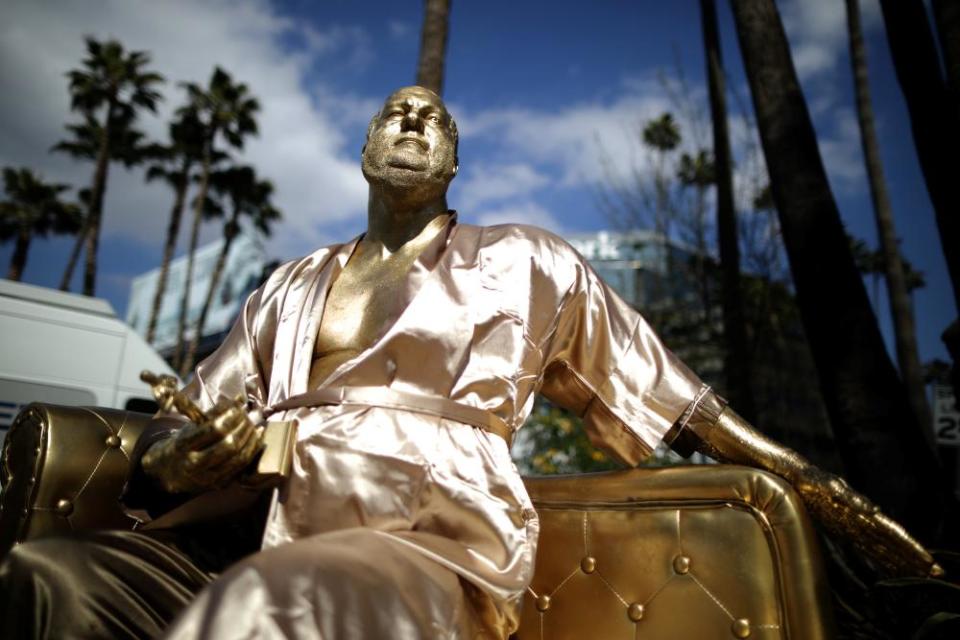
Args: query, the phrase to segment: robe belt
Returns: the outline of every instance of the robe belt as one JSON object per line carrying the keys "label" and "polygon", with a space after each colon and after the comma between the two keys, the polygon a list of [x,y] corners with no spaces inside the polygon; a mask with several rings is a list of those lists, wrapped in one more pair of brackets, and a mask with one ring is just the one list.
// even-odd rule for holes
{"label": "robe belt", "polygon": [[513,431],[505,421],[490,411],[467,405],[443,397],[422,395],[399,391],[384,387],[325,387],[294,396],[269,407],[265,412],[266,417],[280,411],[298,408],[326,405],[355,405],[397,409],[440,417],[476,427],[502,438],[510,446],[512,442]]}

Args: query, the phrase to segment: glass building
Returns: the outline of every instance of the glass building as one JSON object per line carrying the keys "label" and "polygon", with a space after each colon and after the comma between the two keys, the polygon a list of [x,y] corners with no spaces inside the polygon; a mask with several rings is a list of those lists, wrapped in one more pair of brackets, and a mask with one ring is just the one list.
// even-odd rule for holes
{"label": "glass building", "polygon": [[[213,338],[219,343],[219,338],[229,330],[247,296],[260,284],[267,261],[262,242],[258,236],[242,230],[231,244],[219,285],[206,320],[203,343]],[[166,289],[161,303],[153,345],[161,354],[168,355],[176,346],[179,314],[185,283],[187,256],[181,256],[171,262]],[[208,292],[214,269],[225,240],[221,239],[196,249],[193,280],[188,308],[186,338],[191,338]],[[146,334],[160,271],[159,267],[134,278],[127,310],[126,321],[141,337]]]}

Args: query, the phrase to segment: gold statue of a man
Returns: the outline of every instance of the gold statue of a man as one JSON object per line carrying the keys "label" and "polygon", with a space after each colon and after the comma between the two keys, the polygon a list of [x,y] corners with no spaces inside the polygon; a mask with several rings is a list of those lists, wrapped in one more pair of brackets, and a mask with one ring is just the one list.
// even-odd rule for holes
{"label": "gold statue of a man", "polygon": [[[899,573],[926,575],[940,571],[928,553],[899,527],[843,482],[753,430],[665,348],[644,320],[597,277],[585,260],[560,239],[540,229],[519,225],[477,227],[458,223],[446,200],[446,190],[457,171],[457,128],[440,97],[424,88],[408,86],[393,93],[370,124],[361,164],[369,186],[368,231],[351,242],[326,248],[282,266],[249,299],[223,346],[200,365],[184,392],[205,416],[193,423],[168,415],[140,440],[141,474],[132,480],[127,505],[147,508],[157,495],[190,496],[228,485],[248,466],[258,449],[259,428],[248,412],[299,423],[293,469],[268,517],[261,551],[232,566],[196,598],[168,632],[170,638],[254,636],[268,632],[289,637],[505,637],[516,628],[518,604],[533,572],[538,521],[509,452],[510,440],[526,419],[536,392],[581,415],[592,439],[625,460],[636,464],[663,439],[677,448],[772,471],[794,483],[813,515]],[[204,580],[186,558],[129,534],[123,543],[148,547],[152,558],[185,579],[136,577],[137,588],[166,599],[163,606],[148,600],[154,618],[171,615]],[[74,619],[90,620],[90,614],[72,612]],[[138,605],[127,601],[127,617]]]}

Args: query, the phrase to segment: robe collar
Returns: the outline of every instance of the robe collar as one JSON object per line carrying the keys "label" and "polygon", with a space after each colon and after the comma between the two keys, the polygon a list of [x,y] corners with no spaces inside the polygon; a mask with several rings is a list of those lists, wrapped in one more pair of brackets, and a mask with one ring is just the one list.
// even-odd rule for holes
{"label": "robe collar", "polygon": [[[291,348],[294,355],[291,369],[287,378],[287,391],[281,395],[290,396],[306,392],[313,358],[313,352],[327,297],[334,281],[352,256],[364,234],[360,234],[351,241],[333,249],[328,258],[319,265],[304,296],[293,303],[301,305],[294,344],[289,346],[276,344],[275,348]],[[415,260],[398,294],[402,298],[396,315],[387,322],[373,343],[353,358],[343,363],[328,376],[321,386],[331,382],[369,355],[407,309],[424,283],[433,273],[441,261],[457,231],[457,212],[451,209],[450,215],[443,228],[438,231]]]}

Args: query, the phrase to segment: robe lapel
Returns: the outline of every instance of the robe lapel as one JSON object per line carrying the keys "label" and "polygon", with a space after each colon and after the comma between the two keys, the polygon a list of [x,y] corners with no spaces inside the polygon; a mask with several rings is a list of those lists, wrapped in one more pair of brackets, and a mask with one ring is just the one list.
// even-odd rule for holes
{"label": "robe lapel", "polygon": [[359,236],[353,240],[331,251],[312,268],[307,270],[291,287],[284,301],[283,310],[278,326],[274,352],[274,371],[270,394],[271,402],[275,403],[292,396],[305,392],[316,338],[329,288],[352,254],[359,240]]}

